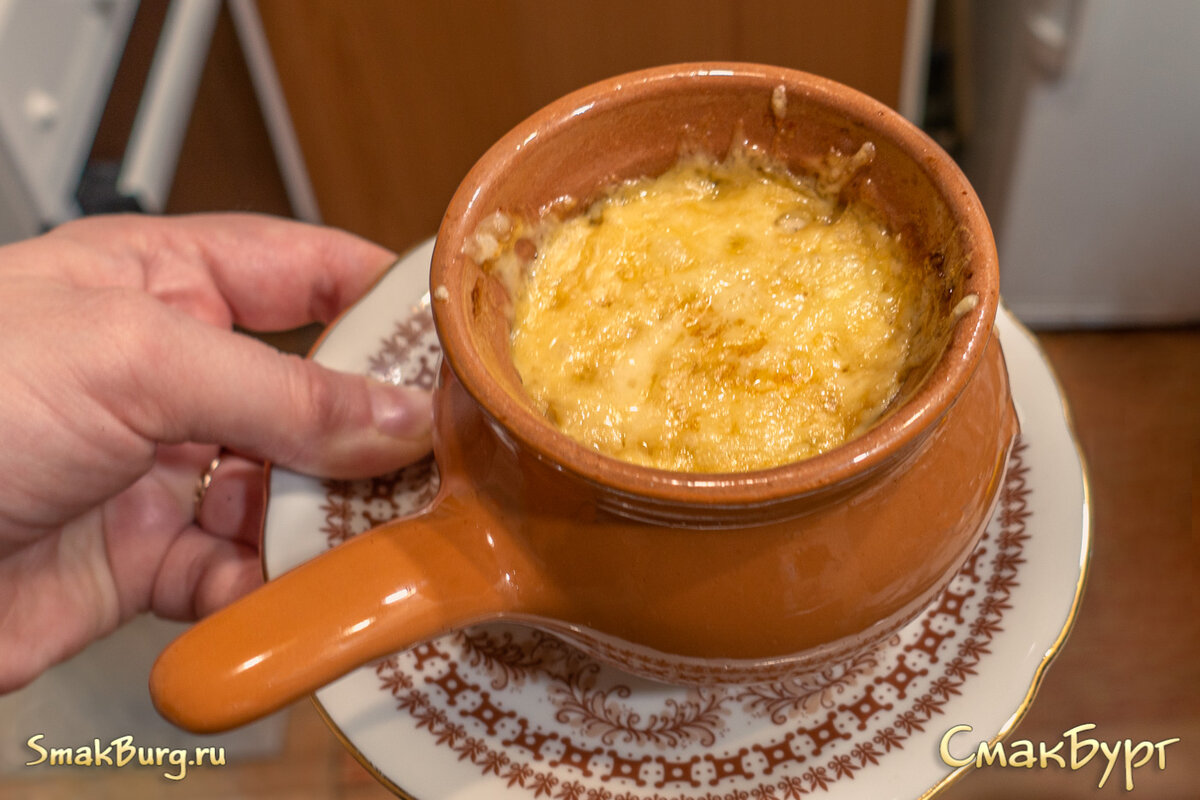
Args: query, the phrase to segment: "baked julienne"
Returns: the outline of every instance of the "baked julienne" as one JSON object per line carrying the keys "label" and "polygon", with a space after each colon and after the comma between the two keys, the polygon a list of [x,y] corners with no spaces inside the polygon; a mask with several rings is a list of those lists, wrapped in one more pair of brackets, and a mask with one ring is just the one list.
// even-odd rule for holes
{"label": "baked julienne", "polygon": [[[834,185],[791,173],[756,150],[736,149],[723,161],[687,156],[661,176],[620,183],[579,213],[524,220],[496,214],[481,225],[468,254],[504,281],[514,299],[512,347],[513,363],[536,407],[566,434],[609,455],[646,466],[689,472],[735,472],[766,468],[810,457],[835,447],[875,423],[896,396],[913,357],[912,343],[934,290],[908,262],[903,247],[865,205],[841,202]],[[869,146],[847,162],[861,163],[871,157]]]}

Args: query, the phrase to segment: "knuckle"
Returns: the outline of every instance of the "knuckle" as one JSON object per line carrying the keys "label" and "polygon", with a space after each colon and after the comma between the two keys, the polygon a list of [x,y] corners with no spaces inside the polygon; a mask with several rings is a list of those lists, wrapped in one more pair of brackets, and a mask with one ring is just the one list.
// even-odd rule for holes
{"label": "knuckle", "polygon": [[139,290],[128,288],[111,288],[98,291],[88,305],[94,318],[92,327],[96,330],[108,330],[116,340],[114,344],[119,351],[144,360],[160,354],[166,342],[167,326],[162,318],[164,310],[160,302]]}
{"label": "knuckle", "polygon": [[177,438],[173,416],[163,404],[168,402],[170,393],[163,390],[164,372],[174,359],[178,359],[174,327],[165,307],[153,298],[133,288],[109,288],[92,293],[76,321],[75,337],[80,343],[79,356],[87,359],[80,369],[86,391],[117,417],[141,434],[171,440]]}
{"label": "knuckle", "polygon": [[306,361],[295,355],[286,355],[290,385],[290,395],[294,401],[294,408],[298,409],[303,424],[316,433],[329,433],[344,427],[350,416],[351,404],[344,388],[329,375],[324,373],[311,362]]}

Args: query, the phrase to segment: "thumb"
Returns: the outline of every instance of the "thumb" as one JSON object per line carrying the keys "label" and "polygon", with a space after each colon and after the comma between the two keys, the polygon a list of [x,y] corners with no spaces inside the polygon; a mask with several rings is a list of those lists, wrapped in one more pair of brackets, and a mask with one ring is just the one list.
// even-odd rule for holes
{"label": "thumb", "polygon": [[428,392],[381,383],[365,376],[340,373],[296,356],[282,353],[251,337],[207,325],[184,315],[175,315],[171,325],[154,326],[155,335],[142,338],[141,346],[152,351],[129,362],[137,372],[123,399],[127,423],[149,440],[164,442],[209,442],[304,473],[330,478],[360,478],[392,471],[421,458],[431,448],[432,406]]}

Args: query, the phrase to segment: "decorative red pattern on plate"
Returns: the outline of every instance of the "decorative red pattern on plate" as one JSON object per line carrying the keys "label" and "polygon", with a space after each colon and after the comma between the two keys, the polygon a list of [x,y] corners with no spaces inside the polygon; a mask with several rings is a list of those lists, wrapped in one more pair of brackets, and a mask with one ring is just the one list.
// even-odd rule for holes
{"label": "decorative red pattern on plate", "polygon": [[[569,800],[784,800],[829,790],[834,783],[877,765],[909,738],[930,726],[988,657],[1022,570],[1031,487],[1020,441],[1012,454],[996,514],[973,554],[942,595],[925,612],[876,650],[858,655],[817,676],[779,679],[753,686],[679,687],[642,681],[597,662],[545,632],[502,624],[478,626],[410,649],[375,665],[380,690],[394,698],[396,711],[441,746],[515,794]],[[324,533],[331,546],[388,519],[414,512],[432,500],[437,484],[436,466],[430,460],[373,482],[325,482]],[[371,361],[371,372],[382,379],[431,386],[437,365],[437,341],[426,309],[420,308],[400,324]]]}

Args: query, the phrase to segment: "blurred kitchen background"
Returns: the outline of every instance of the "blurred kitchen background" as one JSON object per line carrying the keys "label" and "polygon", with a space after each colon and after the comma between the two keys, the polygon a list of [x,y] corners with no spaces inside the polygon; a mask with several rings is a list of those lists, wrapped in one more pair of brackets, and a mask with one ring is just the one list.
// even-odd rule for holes
{"label": "blurred kitchen background", "polygon": [[[0,243],[31,236],[79,215],[115,211],[174,213],[214,210],[259,211],[343,227],[402,252],[432,235],[458,181],[490,143],[542,104],[589,82],[631,69],[680,61],[721,59],[773,63],[823,74],[875,96],[923,127],[959,160],[983,200],[997,236],[1005,302],[1039,337],[1062,380],[1090,466],[1096,518],[1096,560],[1079,624],[1017,736],[1054,742],[1077,723],[1102,722],[1110,738],[1200,737],[1200,659],[1156,659],[1156,642],[1184,640],[1186,653],[1200,657],[1197,463],[1200,387],[1200,4],[1192,0],[845,0],[610,0],[565,3],[535,0],[0,0]],[[378,797],[385,793],[348,757],[307,704],[214,742],[227,747],[231,765],[170,786],[154,771],[25,768],[27,736],[79,743],[131,733],[142,743],[174,747],[194,741],[157,719],[144,692],[149,663],[178,626],[146,619],[0,701],[0,798],[123,797]],[[983,770],[946,793],[957,798],[1093,796],[1096,783],[1073,775],[1014,775],[1012,770]],[[1142,797],[1187,797],[1200,785],[1200,758],[1191,750],[1190,764],[1138,778]],[[269,338],[282,348],[303,352],[319,331],[310,328]]]}

